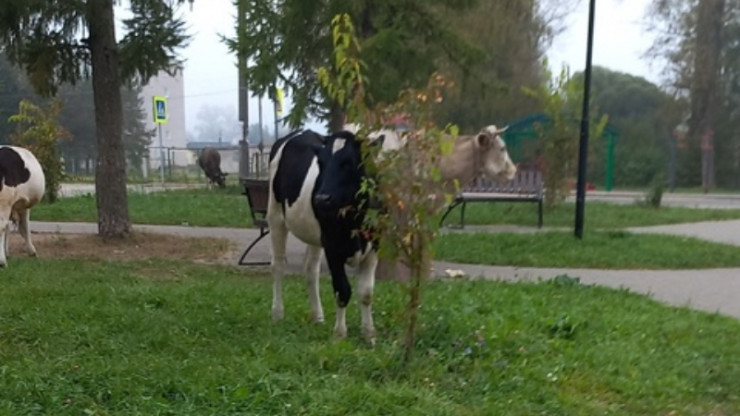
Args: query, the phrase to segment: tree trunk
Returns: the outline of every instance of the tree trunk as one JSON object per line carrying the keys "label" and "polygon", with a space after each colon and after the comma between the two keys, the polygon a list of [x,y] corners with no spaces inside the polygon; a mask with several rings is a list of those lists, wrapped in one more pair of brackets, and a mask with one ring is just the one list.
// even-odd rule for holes
{"label": "tree trunk", "polygon": [[331,132],[335,132],[340,130],[344,127],[346,115],[339,105],[332,103],[330,108],[329,131]]}
{"label": "tree trunk", "polygon": [[99,235],[104,238],[123,238],[131,229],[127,201],[125,170],[125,157],[122,136],[123,115],[114,20],[113,0],[88,0],[86,9],[92,64],[92,75],[98,155],[96,174],[96,192],[98,216]]}
{"label": "tree trunk", "polygon": [[691,117],[689,123],[689,137],[698,142],[701,153],[702,186],[705,193],[714,186],[714,132],[715,116],[718,106],[718,95],[722,42],[721,38],[724,18],[725,0],[702,0],[697,7],[696,45],[691,86]]}

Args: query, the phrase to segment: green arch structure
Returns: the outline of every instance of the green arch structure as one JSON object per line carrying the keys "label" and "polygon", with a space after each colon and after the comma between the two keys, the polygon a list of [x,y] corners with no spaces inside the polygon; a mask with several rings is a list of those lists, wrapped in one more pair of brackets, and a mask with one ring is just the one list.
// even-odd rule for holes
{"label": "green arch structure", "polygon": [[[510,123],[507,131],[503,134],[510,156],[515,160],[524,160],[529,156],[533,155],[537,146],[538,135],[535,129],[537,123],[545,124],[550,122],[550,117],[543,113],[539,113],[523,117]],[[611,191],[613,187],[614,173],[614,148],[616,140],[619,135],[617,130],[612,126],[607,124],[601,137],[608,142],[606,143],[605,178],[604,187],[605,191]],[[572,121],[577,124],[578,120]]]}

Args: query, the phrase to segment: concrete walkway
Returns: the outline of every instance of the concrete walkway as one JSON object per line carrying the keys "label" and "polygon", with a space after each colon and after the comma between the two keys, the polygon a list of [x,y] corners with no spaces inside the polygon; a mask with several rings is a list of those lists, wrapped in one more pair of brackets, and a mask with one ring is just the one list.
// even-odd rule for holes
{"label": "concrete walkway", "polygon": [[[488,266],[459,264],[439,261],[434,263],[434,275],[447,276],[447,270],[460,270],[469,276],[494,280],[517,281],[533,281],[552,278],[564,274],[581,279],[585,284],[597,284],[614,288],[625,288],[635,292],[649,295],[658,300],[677,306],[687,306],[711,312],[716,312],[740,318],[740,269],[676,270],[610,270],[543,268],[524,268],[508,266]],[[740,246],[740,220],[633,228],[630,232],[643,233],[659,233],[689,236]],[[258,235],[258,230],[208,227],[135,225],[134,229],[139,231],[184,236],[222,238],[232,241],[239,249],[233,261],[235,265],[242,249]],[[97,225],[89,223],[52,223],[32,221],[31,228],[33,232],[50,233],[97,233]],[[291,236],[288,243],[289,269],[297,273],[303,257],[305,245]],[[249,260],[269,260],[269,237],[264,239],[250,253]],[[537,232],[536,228],[503,226],[499,227],[486,227],[486,231]]]}

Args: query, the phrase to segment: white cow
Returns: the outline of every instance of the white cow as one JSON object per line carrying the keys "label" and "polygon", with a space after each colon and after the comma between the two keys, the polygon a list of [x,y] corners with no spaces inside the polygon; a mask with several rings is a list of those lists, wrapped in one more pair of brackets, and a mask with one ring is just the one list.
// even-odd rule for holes
{"label": "white cow", "polygon": [[17,223],[19,233],[25,240],[27,252],[32,256],[36,256],[36,250],[31,241],[29,226],[30,209],[43,198],[45,187],[45,177],[42,169],[36,157],[28,150],[20,147],[10,146],[0,146],[0,267],[7,266],[8,242],[8,236],[11,222]]}
{"label": "white cow", "polygon": [[[494,181],[507,181],[514,178],[517,168],[510,158],[504,141],[501,136],[509,127],[499,128],[493,124],[481,129],[476,135],[458,135],[451,153],[443,156],[440,162],[441,181],[445,186],[446,192],[454,192],[453,181],[457,181],[461,187],[470,184],[475,178],[482,176]],[[383,137],[382,152],[402,150],[406,143],[406,132],[389,129],[383,129],[368,134],[371,139]]]}

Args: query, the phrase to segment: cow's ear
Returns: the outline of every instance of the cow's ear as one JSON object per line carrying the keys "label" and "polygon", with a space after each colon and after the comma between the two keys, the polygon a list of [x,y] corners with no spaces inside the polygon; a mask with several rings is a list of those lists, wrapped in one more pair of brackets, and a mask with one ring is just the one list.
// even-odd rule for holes
{"label": "cow's ear", "polygon": [[382,134],[379,136],[374,140],[370,142],[370,145],[382,148],[385,138],[385,134]]}
{"label": "cow's ear", "polygon": [[480,132],[476,137],[476,143],[479,147],[483,148],[491,146],[493,142],[491,135],[490,135],[485,132]]}

